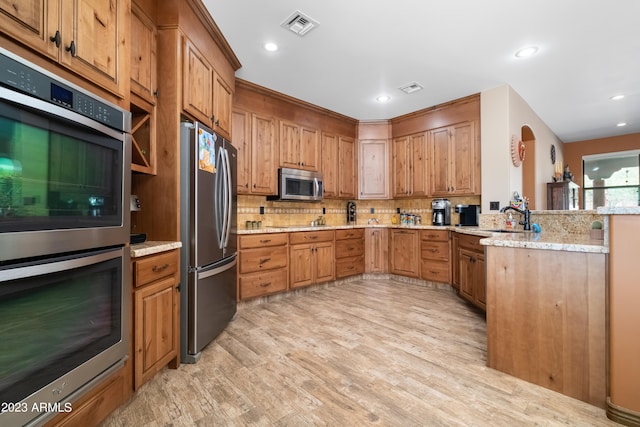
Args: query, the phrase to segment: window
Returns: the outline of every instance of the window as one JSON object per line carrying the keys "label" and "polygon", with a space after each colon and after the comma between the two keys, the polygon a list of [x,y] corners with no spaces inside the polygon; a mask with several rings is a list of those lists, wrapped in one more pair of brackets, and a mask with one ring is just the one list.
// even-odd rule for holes
{"label": "window", "polygon": [[583,157],[583,169],[584,209],[595,209],[602,206],[611,207],[628,207],[640,205],[640,152],[636,151],[622,152],[588,156]]}

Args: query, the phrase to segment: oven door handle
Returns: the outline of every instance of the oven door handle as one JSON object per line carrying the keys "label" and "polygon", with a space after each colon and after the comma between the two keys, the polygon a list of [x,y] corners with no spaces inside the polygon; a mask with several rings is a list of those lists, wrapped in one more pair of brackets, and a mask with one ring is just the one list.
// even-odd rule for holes
{"label": "oven door handle", "polygon": [[64,271],[95,264],[117,258],[123,257],[125,247],[105,252],[95,253],[86,257],[86,253],[75,257],[63,256],[35,264],[5,269],[0,271],[0,282],[13,280],[42,275]]}

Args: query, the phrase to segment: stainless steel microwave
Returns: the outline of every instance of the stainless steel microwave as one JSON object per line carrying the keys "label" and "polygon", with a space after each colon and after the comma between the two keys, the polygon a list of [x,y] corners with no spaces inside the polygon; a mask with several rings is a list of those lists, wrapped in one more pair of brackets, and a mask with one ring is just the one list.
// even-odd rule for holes
{"label": "stainless steel microwave", "polygon": [[278,184],[278,196],[268,196],[267,200],[315,201],[321,201],[323,197],[323,178],[321,173],[319,172],[287,168],[281,168],[279,171]]}

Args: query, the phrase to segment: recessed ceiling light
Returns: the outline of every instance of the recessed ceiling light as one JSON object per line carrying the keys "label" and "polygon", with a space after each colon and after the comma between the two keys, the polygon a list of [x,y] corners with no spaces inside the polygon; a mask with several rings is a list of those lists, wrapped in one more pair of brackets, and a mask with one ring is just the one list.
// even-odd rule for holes
{"label": "recessed ceiling light", "polygon": [[533,55],[538,52],[538,47],[536,46],[528,46],[530,47],[525,47],[518,50],[515,54],[515,56],[519,58],[528,57]]}
{"label": "recessed ceiling light", "polygon": [[274,52],[278,50],[278,46],[276,43],[270,42],[268,42],[264,44],[264,47],[267,51]]}
{"label": "recessed ceiling light", "polygon": [[621,122],[617,124],[617,127],[622,127],[627,125],[627,123],[625,122]]}
{"label": "recessed ceiling light", "polygon": [[620,94],[612,96],[611,95],[610,100],[619,100],[624,98],[624,95],[623,94]]}
{"label": "recessed ceiling light", "polygon": [[389,101],[390,101],[391,97],[387,95],[381,95],[376,98],[376,102],[377,101],[381,103],[385,103]]}

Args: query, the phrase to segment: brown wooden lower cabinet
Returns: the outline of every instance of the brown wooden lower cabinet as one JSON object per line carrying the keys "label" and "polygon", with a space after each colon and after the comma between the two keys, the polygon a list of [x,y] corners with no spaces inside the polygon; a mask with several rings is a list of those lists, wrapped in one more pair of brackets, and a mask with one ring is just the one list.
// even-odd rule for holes
{"label": "brown wooden lower cabinet", "polygon": [[479,242],[483,237],[463,234],[459,234],[457,245],[457,276],[459,288],[459,295],[481,309],[486,310],[486,289],[485,266],[484,248]]}
{"label": "brown wooden lower cabinet", "polygon": [[168,364],[173,368],[177,368],[180,363],[179,359],[180,347],[180,297],[178,289],[180,278],[180,254],[178,248],[170,251],[138,258],[132,259],[134,313],[133,318],[134,358],[134,386],[136,390],[161,370]]}
{"label": "brown wooden lower cabinet", "polygon": [[270,233],[267,234],[242,235],[238,237],[239,258],[238,267],[238,301],[272,294],[288,290],[288,233]]}
{"label": "brown wooden lower cabinet", "polygon": [[421,263],[420,270],[422,279],[447,284],[451,282],[451,244],[448,230],[422,230],[420,234],[421,240]]}
{"label": "brown wooden lower cabinet", "polygon": [[419,278],[420,274],[420,256],[419,245],[420,239],[419,230],[415,229],[391,229],[390,234],[390,272],[394,274],[410,277]]}
{"label": "brown wooden lower cabinet", "polygon": [[365,231],[365,273],[388,273],[389,269],[389,230],[386,228],[367,228]]}
{"label": "brown wooden lower cabinet", "polygon": [[289,238],[290,247],[289,256],[290,279],[289,288],[296,288],[329,281],[334,280],[335,276],[334,230],[325,230],[323,231],[314,231],[294,233],[290,233]]}
{"label": "brown wooden lower cabinet", "polygon": [[364,229],[358,228],[356,229],[335,230],[335,247],[336,269],[335,278],[337,279],[364,273],[364,255],[365,251],[364,242]]}

